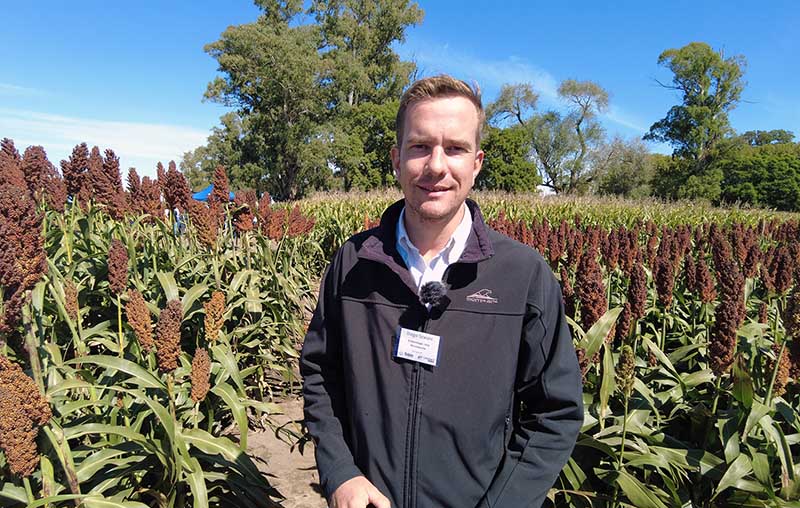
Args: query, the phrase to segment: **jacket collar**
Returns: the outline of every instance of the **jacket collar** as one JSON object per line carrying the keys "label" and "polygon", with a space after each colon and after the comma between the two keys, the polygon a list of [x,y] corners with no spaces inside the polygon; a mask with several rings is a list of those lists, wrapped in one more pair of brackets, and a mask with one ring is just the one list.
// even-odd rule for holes
{"label": "jacket collar", "polygon": [[[405,205],[405,200],[399,200],[388,207],[382,216],[378,228],[363,243],[357,254],[359,258],[378,262],[386,265],[401,277],[409,287],[415,288],[415,284],[402,259],[396,247],[396,226],[401,212]],[[467,199],[466,203],[472,215],[472,230],[467,240],[465,248],[457,262],[464,263],[475,263],[489,258],[495,253],[488,234],[489,230],[484,221],[478,205],[472,199]]]}

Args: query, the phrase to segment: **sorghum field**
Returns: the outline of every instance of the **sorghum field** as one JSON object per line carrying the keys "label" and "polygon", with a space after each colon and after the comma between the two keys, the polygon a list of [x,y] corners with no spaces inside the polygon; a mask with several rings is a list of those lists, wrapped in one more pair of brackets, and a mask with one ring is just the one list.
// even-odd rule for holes
{"label": "sorghum field", "polygon": [[[226,173],[219,167],[208,203],[193,201],[183,175],[171,164],[153,180],[130,171],[125,191],[115,153],[78,145],[57,172],[41,147],[29,147],[22,156],[6,138],[0,159],[0,506],[168,507],[181,506],[277,506],[282,498],[246,453],[248,429],[268,427],[281,397],[298,389],[293,371],[314,286],[333,251],[351,234],[372,224],[399,194],[323,196],[287,206],[270,204],[269,197],[241,191],[230,203]],[[800,450],[800,250],[798,217],[760,211],[724,210],[688,205],[476,194],[491,226],[537,249],[549,261],[561,284],[584,378],[585,424],[571,459],[549,496],[555,506],[646,507],[800,506],[800,468],[794,464]],[[182,219],[164,211],[179,209]]]}

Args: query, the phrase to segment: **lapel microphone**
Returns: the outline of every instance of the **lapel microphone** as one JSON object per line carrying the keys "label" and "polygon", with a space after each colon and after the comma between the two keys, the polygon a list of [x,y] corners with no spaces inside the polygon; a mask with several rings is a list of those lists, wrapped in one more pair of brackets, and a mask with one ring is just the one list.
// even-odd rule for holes
{"label": "lapel microphone", "polygon": [[431,281],[422,285],[419,295],[420,301],[424,304],[434,307],[438,306],[447,291],[445,285],[438,281]]}

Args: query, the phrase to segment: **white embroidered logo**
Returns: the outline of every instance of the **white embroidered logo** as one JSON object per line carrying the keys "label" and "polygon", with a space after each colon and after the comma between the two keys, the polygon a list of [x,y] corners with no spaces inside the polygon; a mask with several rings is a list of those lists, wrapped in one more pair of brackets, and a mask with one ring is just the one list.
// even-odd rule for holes
{"label": "white embroidered logo", "polygon": [[477,303],[486,303],[497,304],[499,299],[491,296],[493,290],[487,289],[483,289],[475,293],[466,297],[466,301]]}

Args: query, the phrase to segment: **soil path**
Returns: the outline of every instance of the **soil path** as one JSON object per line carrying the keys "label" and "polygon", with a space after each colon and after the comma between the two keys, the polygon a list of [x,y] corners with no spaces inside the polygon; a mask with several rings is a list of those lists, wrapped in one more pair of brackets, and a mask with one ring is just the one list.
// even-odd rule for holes
{"label": "soil path", "polygon": [[315,465],[313,443],[306,443],[302,455],[296,446],[293,450],[290,445],[291,440],[285,432],[280,432],[281,428],[296,434],[300,433],[300,422],[303,418],[302,399],[294,397],[278,403],[284,414],[270,416],[272,420],[277,424],[279,438],[274,431],[269,429],[261,431],[251,430],[248,435],[248,452],[254,459],[260,470],[267,474],[270,482],[285,498],[281,505],[285,508],[328,508],[320,489],[319,478]]}

